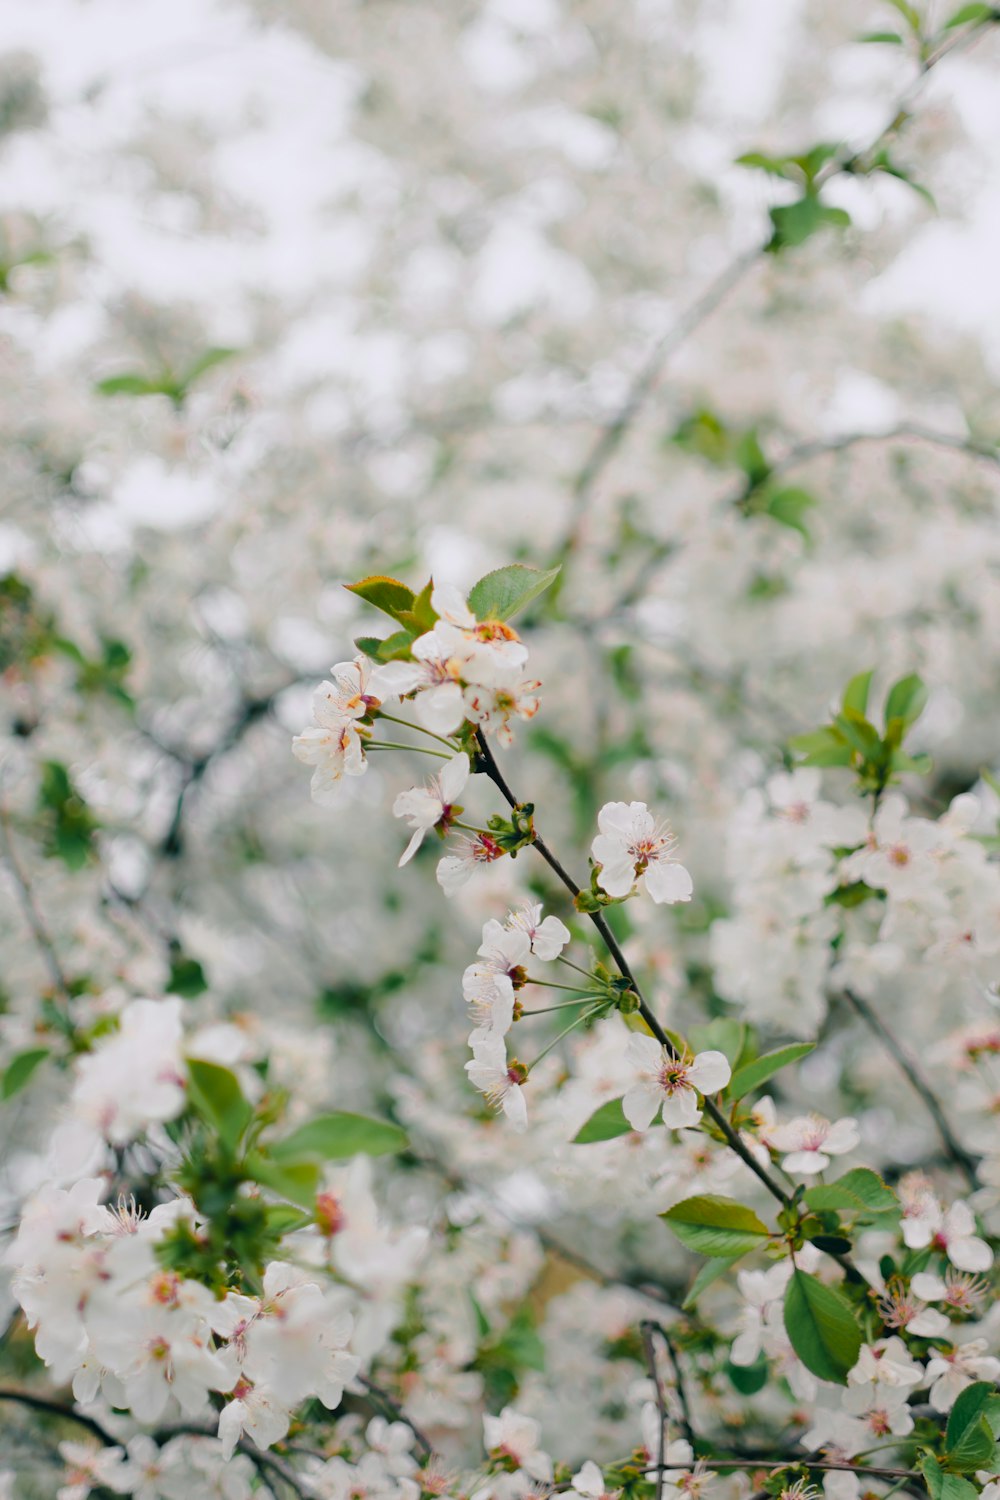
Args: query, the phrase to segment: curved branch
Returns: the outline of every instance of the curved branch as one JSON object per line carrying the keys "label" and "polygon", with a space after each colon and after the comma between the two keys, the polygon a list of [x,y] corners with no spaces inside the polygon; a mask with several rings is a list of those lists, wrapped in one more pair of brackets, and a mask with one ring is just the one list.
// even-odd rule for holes
{"label": "curved branch", "polygon": [[895,1038],[869,1003],[850,989],[843,989],[842,994],[845,1001],[881,1041],[927,1109],[935,1124],[947,1158],[962,1174],[971,1190],[978,1189],[977,1160],[957,1140],[939,1101],[908,1050]]}

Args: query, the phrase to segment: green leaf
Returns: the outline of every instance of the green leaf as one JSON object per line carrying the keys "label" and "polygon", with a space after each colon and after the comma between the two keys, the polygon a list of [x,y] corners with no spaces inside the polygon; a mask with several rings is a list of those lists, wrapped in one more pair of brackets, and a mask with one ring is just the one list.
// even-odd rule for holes
{"label": "green leaf", "polygon": [[893,751],[890,762],[891,768],[894,772],[903,773],[908,772],[920,775],[927,775],[933,769],[933,761],[930,755],[925,752],[915,755],[897,748]]}
{"label": "green leaf", "polygon": [[852,909],[871,899],[884,900],[886,895],[884,891],[870,886],[865,882],[859,880],[836,888],[824,898],[824,905],[828,906],[836,904],[846,909]]}
{"label": "green leaf", "polygon": [[274,1235],[283,1236],[307,1226],[313,1221],[311,1215],[287,1204],[273,1204],[268,1206],[267,1213],[267,1220],[268,1228]]}
{"label": "green leaf", "polygon": [[832,726],[825,726],[820,729],[793,736],[788,741],[789,748],[794,753],[805,756],[801,764],[815,766],[849,766],[852,761],[852,751],[841,733]]}
{"label": "green leaf", "polygon": [[607,1102],[595,1111],[581,1128],[573,1139],[571,1144],[590,1144],[610,1140],[632,1132],[633,1128],[623,1114],[621,1097]]}
{"label": "green leaf", "polygon": [[849,1171],[830,1184],[818,1184],[806,1189],[804,1199],[809,1207],[820,1212],[827,1210],[857,1212],[865,1211],[874,1212],[898,1211],[899,1205],[896,1195],[877,1173],[867,1168],[860,1167]]}
{"label": "green leaf", "polygon": [[706,1024],[692,1026],[688,1033],[688,1038],[695,1053],[710,1050],[721,1051],[735,1069],[747,1045],[749,1027],[744,1023],[732,1018],[723,1017],[714,1019]]}
{"label": "green leaf", "polygon": [[35,1048],[23,1051],[15,1055],[7,1066],[0,1081],[0,1096],[5,1102],[25,1087],[37,1069],[50,1055],[50,1048]]}
{"label": "green leaf", "polygon": [[247,1154],[243,1167],[250,1179],[311,1213],[315,1209],[316,1197],[320,1183],[320,1167],[316,1161],[298,1161],[276,1162],[261,1152],[254,1151]]}
{"label": "green leaf", "polygon": [[982,3],[971,3],[961,6],[944,24],[945,30],[960,26],[972,22],[981,23],[997,18],[997,12],[992,6]]}
{"label": "green leaf", "polygon": [[765,481],[770,473],[771,467],[762,449],[755,428],[750,428],[740,435],[733,449],[733,459],[746,475],[748,484],[754,490]]}
{"label": "green leaf", "polygon": [[770,1370],[768,1359],[764,1354],[760,1354],[753,1364],[746,1366],[736,1365],[730,1359],[726,1365],[726,1373],[735,1389],[745,1395],[752,1395],[761,1390],[768,1381]]}
{"label": "green leaf", "polygon": [[784,1305],[784,1323],[793,1349],[806,1368],[820,1379],[845,1385],[847,1374],[857,1361],[861,1345],[861,1332],[850,1305],[841,1293],[819,1281],[814,1275],[795,1269],[787,1288]]}
{"label": "green leaf", "polygon": [[237,1078],[230,1070],[200,1058],[188,1058],[187,1062],[188,1078],[188,1093],[191,1103],[202,1117],[217,1130],[220,1139],[230,1151],[235,1151],[241,1135],[252,1117],[252,1108],[243,1095]]}
{"label": "green leaf", "polygon": [[187,999],[193,999],[204,993],[208,987],[203,968],[199,961],[181,952],[175,952],[172,957],[170,972],[165,992]]}
{"label": "green leaf", "polygon": [[109,377],[97,382],[95,389],[99,395],[110,396],[121,394],[140,395],[163,394],[162,384],[138,373],[124,373],[120,375]]}
{"label": "green leaf", "polygon": [[770,175],[787,180],[796,180],[797,176],[788,157],[774,157],[760,152],[752,151],[741,155],[735,159],[735,164],[762,171]]}
{"label": "green leaf", "polygon": [[381,642],[378,652],[378,659],[381,663],[396,660],[408,660],[412,658],[412,645],[417,636],[406,630],[392,633]]}
{"label": "green leaf", "polygon": [[978,1381],[965,1388],[959,1395],[949,1415],[945,1437],[946,1457],[951,1467],[968,1472],[989,1466],[994,1444],[994,1434],[986,1415],[987,1404],[996,1394],[996,1388],[992,1382]]}
{"label": "green leaf", "polygon": [[379,652],[383,644],[382,638],[374,637],[360,637],[354,639],[353,643],[356,649],[376,662],[381,660]]}
{"label": "green leaf", "polygon": [[700,1269],[682,1303],[682,1307],[686,1310],[694,1306],[700,1296],[711,1284],[720,1279],[741,1259],[741,1254],[725,1258],[718,1257],[707,1260]]}
{"label": "green leaf", "polygon": [[913,724],[923,712],[928,698],[928,691],[920,676],[911,674],[896,682],[891,689],[886,700],[885,709],[885,722],[887,727],[893,719],[900,719],[906,728]]}
{"label": "green leaf", "polygon": [[730,1099],[738,1100],[758,1088],[778,1071],[812,1052],[815,1046],[814,1042],[788,1045],[765,1054],[738,1070],[731,1079],[728,1091]]}
{"label": "green leaf", "polygon": [[880,43],[896,45],[903,45],[904,41],[903,37],[896,32],[884,31],[872,31],[859,36],[854,40],[860,44],[876,44]]}
{"label": "green leaf", "polygon": [[715,413],[707,409],[701,409],[682,421],[669,438],[670,442],[686,451],[698,455],[718,467],[731,461],[731,440],[729,430]]}
{"label": "green leaf", "polygon": [[835,724],[849,744],[867,760],[878,754],[880,742],[877,731],[863,715],[851,709],[846,709],[835,717]]}
{"label": "green leaf", "polygon": [[218,346],[214,346],[205,350],[191,365],[185,372],[180,383],[186,389],[205,373],[221,363],[229,360],[241,352],[237,348]]}
{"label": "green leaf", "polygon": [[810,533],[805,523],[805,515],[817,505],[815,497],[805,490],[797,487],[787,487],[774,492],[768,500],[765,513],[777,522],[797,531],[806,539],[810,539]]}
{"label": "green leaf", "polygon": [[767,1243],[770,1232],[767,1227],[750,1208],[728,1198],[712,1195],[702,1195],[685,1199],[661,1215],[682,1243],[690,1249],[712,1257],[730,1258],[744,1254]]}
{"label": "green leaf", "polygon": [[400,613],[412,610],[415,600],[415,595],[409,587],[399,581],[384,575],[373,575],[353,584],[344,585],[346,588],[394,619],[398,619]]}
{"label": "green leaf", "polygon": [[945,1472],[938,1461],[933,1455],[925,1454],[921,1461],[921,1466],[931,1500],[978,1500],[979,1492],[973,1484],[956,1474]]}
{"label": "green leaf", "polygon": [[802,244],[814,234],[825,227],[844,228],[851,224],[850,215],[844,210],[823,204],[815,193],[807,193],[803,198],[792,204],[772,207],[770,213],[773,229],[772,237],[767,247],[772,254],[784,248],[793,248]]}
{"label": "green leaf", "polygon": [[352,1113],[333,1112],[312,1119],[283,1140],[268,1143],[268,1152],[278,1162],[308,1157],[324,1160],[341,1160],[358,1154],[379,1155],[404,1150],[409,1144],[407,1134],[396,1125]]}
{"label": "green leaf", "polygon": [[871,681],[873,674],[873,668],[852,677],[845,688],[842,701],[842,707],[844,711],[850,710],[862,716],[866,715]]}
{"label": "green leaf", "polygon": [[468,599],[469,606],[478,620],[508,620],[553,584],[560,572],[559,566],[543,571],[520,564],[512,564],[490,572],[477,581],[470,592]]}
{"label": "green leaf", "polygon": [[887,0],[888,3],[902,15],[915,34],[919,35],[921,28],[921,18],[918,9],[908,0]]}

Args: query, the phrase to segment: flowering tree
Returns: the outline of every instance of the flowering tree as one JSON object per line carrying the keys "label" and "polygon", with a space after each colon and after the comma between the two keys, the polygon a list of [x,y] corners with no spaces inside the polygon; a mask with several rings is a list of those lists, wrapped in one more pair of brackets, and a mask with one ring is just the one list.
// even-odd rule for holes
{"label": "flowering tree", "polygon": [[[722,43],[713,6],[439,7],[314,7],[302,0],[281,16],[204,6],[196,58],[114,104],[115,81],[56,65],[30,29],[2,69],[4,149],[17,203],[2,221],[8,505],[1,536],[3,917],[0,1493],[7,1496],[359,1500],[632,1500],[1000,1496],[1000,1366],[993,1256],[1000,1224],[997,709],[998,420],[978,345],[858,307],[939,199],[943,217],[960,207],[958,96],[996,73],[996,11],[978,4],[942,16],[905,4],[803,18],[784,77],[734,149],[710,72]],[[836,124],[843,57],[850,84],[882,98],[862,140]],[[206,45],[235,55],[232,73],[199,74]]]}

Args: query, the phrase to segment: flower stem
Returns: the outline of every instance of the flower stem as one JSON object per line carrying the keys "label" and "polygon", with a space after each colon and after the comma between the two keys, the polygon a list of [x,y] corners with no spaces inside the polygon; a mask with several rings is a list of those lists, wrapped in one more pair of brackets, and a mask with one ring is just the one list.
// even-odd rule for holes
{"label": "flower stem", "polygon": [[418,724],[412,723],[396,716],[379,709],[377,717],[428,736],[446,746],[454,755],[456,751],[454,744],[448,739],[429,730]]}
{"label": "flower stem", "polygon": [[532,1016],[543,1015],[586,1004],[590,1001],[604,998],[594,995],[587,995],[579,999],[561,1002],[552,1006],[529,1010],[522,1010],[520,1019]]}
{"label": "flower stem", "polygon": [[402,743],[384,741],[365,744],[365,753],[375,750],[400,750],[427,755],[446,760],[450,758],[441,752],[420,746],[402,744]]}
{"label": "flower stem", "polygon": [[554,1038],[537,1056],[527,1068],[529,1074],[541,1061],[552,1050],[567,1036],[589,1018],[593,1011],[588,1011],[583,1015],[579,1016]]}

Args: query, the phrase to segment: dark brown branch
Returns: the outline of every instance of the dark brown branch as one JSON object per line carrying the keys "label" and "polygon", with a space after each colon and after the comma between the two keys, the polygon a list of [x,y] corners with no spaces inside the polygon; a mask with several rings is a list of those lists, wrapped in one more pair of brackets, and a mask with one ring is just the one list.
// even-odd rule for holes
{"label": "dark brown branch", "polygon": [[[599,932],[620,973],[639,1000],[639,1012],[651,1033],[672,1056],[676,1056],[676,1049],[646,1001],[631,969],[603,914],[599,911],[588,914]],[[758,1178],[774,1199],[784,1207],[789,1207],[790,1199],[778,1182],[756,1158],[743,1141],[738,1132],[714,1102],[706,1097],[703,1111],[710,1118],[729,1146]],[[485,773],[494,783],[512,808],[521,805],[500,770],[485,735],[478,729],[476,738]],[[532,845],[550,866],[574,897],[580,894],[580,888],[537,832]],[[849,1269],[845,1257],[840,1260]]]}
{"label": "dark brown branch", "polygon": [[12,1388],[0,1387],[0,1402],[11,1402],[36,1411],[72,1422],[85,1429],[100,1440],[103,1445],[110,1447],[120,1446],[119,1441],[95,1419],[78,1411],[71,1405],[30,1392]]}

